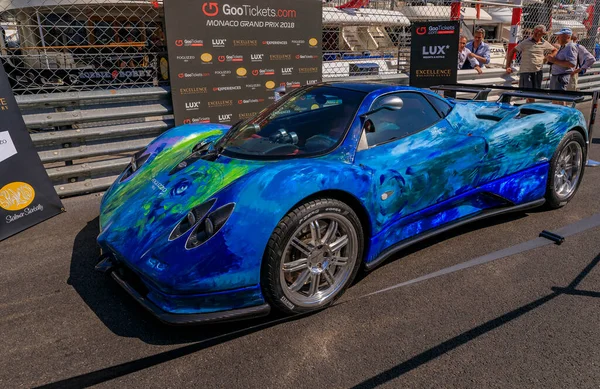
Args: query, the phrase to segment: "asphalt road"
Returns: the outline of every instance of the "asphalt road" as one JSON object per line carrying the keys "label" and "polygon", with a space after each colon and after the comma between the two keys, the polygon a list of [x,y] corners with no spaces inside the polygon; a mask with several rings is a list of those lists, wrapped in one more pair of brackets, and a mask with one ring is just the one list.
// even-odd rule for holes
{"label": "asphalt road", "polygon": [[[371,388],[375,387],[514,388],[533,387],[556,388],[593,388],[600,382],[600,227],[589,228],[567,237],[562,245],[549,244],[445,275],[371,295],[366,295],[439,270],[535,239],[542,230],[555,230],[586,219],[597,222],[600,212],[600,168],[587,169],[580,191],[572,202],[560,210],[519,213],[479,222],[427,241],[408,250],[358,280],[334,306],[316,314],[288,319],[275,316],[246,322],[181,328],[162,325],[152,318],[110,279],[93,270],[99,251],[95,244],[100,194],[64,200],[67,212],[0,243],[0,384],[1,388],[47,386],[60,388],[85,386],[143,388],[153,387],[246,388]],[[600,161],[600,139],[597,135],[591,156]]]}

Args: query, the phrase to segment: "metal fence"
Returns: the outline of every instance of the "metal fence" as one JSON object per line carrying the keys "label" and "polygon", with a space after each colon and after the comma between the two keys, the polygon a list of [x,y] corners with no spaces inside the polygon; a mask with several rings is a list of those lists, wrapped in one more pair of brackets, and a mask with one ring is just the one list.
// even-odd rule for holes
{"label": "metal fence", "polygon": [[142,0],[135,1],[111,0],[0,0],[0,25],[2,32],[0,43],[0,56],[9,76],[15,94],[32,94],[52,92],[155,86],[168,83],[166,47],[161,2]]}

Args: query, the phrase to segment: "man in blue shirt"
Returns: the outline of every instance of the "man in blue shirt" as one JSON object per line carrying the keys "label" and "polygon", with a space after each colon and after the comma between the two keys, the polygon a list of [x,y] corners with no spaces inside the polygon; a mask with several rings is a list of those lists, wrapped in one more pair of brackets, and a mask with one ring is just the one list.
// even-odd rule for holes
{"label": "man in blue shirt", "polygon": [[[475,31],[474,37],[473,41],[467,42],[466,48],[470,51],[469,58],[473,58],[477,60],[481,67],[484,68],[486,64],[490,64],[490,49],[489,45],[484,42],[485,33],[484,29],[480,28]],[[472,69],[471,63],[467,60],[462,68],[463,69]]]}
{"label": "man in blue shirt", "polygon": [[550,89],[566,91],[573,71],[577,64],[577,54],[578,56],[577,46],[571,42],[572,29],[564,28],[559,31],[554,33],[558,38],[557,42],[561,47],[555,55],[550,54],[546,56],[546,61],[552,64],[551,70]]}

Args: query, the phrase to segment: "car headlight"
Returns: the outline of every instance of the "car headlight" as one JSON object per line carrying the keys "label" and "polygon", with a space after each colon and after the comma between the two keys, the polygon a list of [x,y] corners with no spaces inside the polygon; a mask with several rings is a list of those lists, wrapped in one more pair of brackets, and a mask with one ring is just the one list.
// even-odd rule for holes
{"label": "car headlight", "polygon": [[216,201],[216,199],[211,199],[193,208],[178,224],[174,229],[170,235],[169,240],[173,240],[178,238],[183,235],[190,230],[205,218],[205,217],[212,208]]}
{"label": "car headlight", "polygon": [[197,221],[197,224],[193,231],[190,235],[186,243],[186,249],[192,249],[198,247],[204,243],[217,233],[225,224],[234,210],[235,204],[233,203],[229,203],[217,209],[209,214],[201,220]]}

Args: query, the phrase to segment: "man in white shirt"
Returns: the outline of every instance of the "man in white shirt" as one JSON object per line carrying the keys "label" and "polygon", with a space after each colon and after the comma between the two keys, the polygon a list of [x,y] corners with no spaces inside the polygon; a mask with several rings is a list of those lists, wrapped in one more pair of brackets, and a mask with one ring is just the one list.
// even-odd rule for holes
{"label": "man in white shirt", "polygon": [[571,41],[576,45],[577,49],[577,66],[573,71],[568,85],[567,90],[574,91],[578,90],[578,78],[579,74],[583,74],[588,69],[595,63],[595,59],[593,55],[583,46],[577,43],[578,37],[576,33],[571,34]]}
{"label": "man in white shirt", "polygon": [[458,64],[458,69],[462,69],[464,62],[468,60],[473,68],[480,74],[483,72],[480,66],[478,61],[468,55],[472,52],[466,48],[467,40],[466,36],[461,35],[459,41]]}

